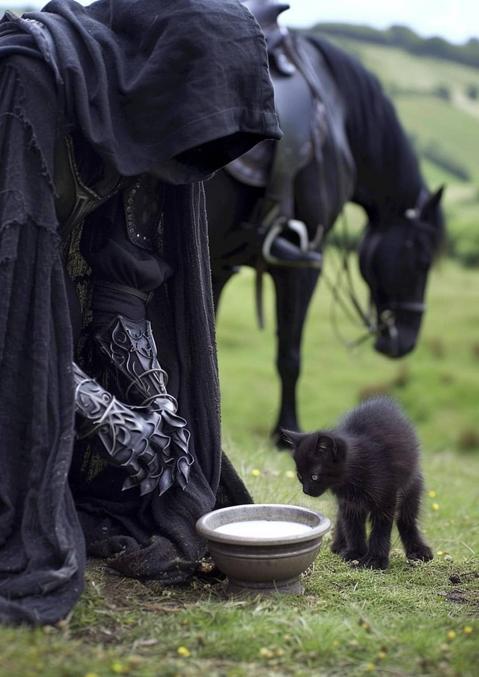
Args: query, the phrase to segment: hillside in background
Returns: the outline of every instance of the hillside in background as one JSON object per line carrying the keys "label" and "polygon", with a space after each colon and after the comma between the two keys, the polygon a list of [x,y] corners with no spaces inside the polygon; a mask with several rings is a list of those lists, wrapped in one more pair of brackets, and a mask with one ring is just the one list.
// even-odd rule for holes
{"label": "hillside in background", "polygon": [[313,30],[341,38],[350,38],[361,41],[393,47],[398,47],[413,54],[448,60],[474,67],[479,67],[479,39],[473,37],[461,45],[451,43],[442,37],[436,36],[424,38],[408,27],[403,25],[393,25],[387,29],[383,30],[364,25],[337,23],[319,23],[314,26]]}
{"label": "hillside in background", "polygon": [[[423,46],[416,45],[416,54],[409,48],[397,46],[391,36],[397,35],[393,29],[382,31],[355,26],[320,24],[311,31],[330,40],[354,55],[369,69],[376,74],[391,97],[420,158],[424,173],[431,187],[446,183],[446,210],[450,235],[450,253],[467,265],[479,265],[479,57],[477,68],[460,62],[458,54],[476,41],[470,41],[463,47],[448,45],[456,50],[448,60],[445,49],[437,56],[433,56],[435,43],[422,39]],[[421,39],[410,31],[420,43]]]}

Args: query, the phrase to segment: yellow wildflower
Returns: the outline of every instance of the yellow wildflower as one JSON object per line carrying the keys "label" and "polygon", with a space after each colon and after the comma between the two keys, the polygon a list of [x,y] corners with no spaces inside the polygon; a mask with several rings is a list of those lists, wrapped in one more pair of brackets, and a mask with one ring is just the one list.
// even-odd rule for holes
{"label": "yellow wildflower", "polygon": [[259,469],[255,468],[251,470],[251,475],[254,477],[259,477],[261,475],[261,471]]}
{"label": "yellow wildflower", "polygon": [[428,496],[431,498],[435,498],[437,495],[436,491],[434,490],[429,490],[428,492]]}
{"label": "yellow wildflower", "polygon": [[274,657],[274,652],[270,649],[266,647],[262,647],[259,651],[259,655],[261,658],[265,658],[269,659]]}
{"label": "yellow wildflower", "polygon": [[450,642],[456,638],[456,633],[454,630],[450,630],[449,632],[448,630],[447,637]]}
{"label": "yellow wildflower", "polygon": [[111,670],[116,674],[121,674],[127,671],[127,668],[119,661],[114,661],[111,666]]}
{"label": "yellow wildflower", "polygon": [[473,627],[471,626],[465,626],[463,629],[464,634],[467,635],[471,635],[473,632]]}
{"label": "yellow wildflower", "polygon": [[383,660],[387,657],[387,653],[383,651],[379,651],[377,655],[377,657],[379,660]]}
{"label": "yellow wildflower", "polygon": [[366,671],[368,672],[372,672],[376,670],[376,665],[373,663],[371,662],[366,665]]}
{"label": "yellow wildflower", "polygon": [[294,479],[295,477],[295,473],[291,470],[287,470],[285,473],[285,477],[289,479]]}
{"label": "yellow wildflower", "polygon": [[191,653],[189,649],[185,646],[179,646],[177,649],[177,653],[180,657],[184,657],[184,658],[192,656],[191,655]]}
{"label": "yellow wildflower", "polygon": [[438,503],[433,503],[431,507],[432,507],[432,510],[437,511],[438,511],[440,507]]}

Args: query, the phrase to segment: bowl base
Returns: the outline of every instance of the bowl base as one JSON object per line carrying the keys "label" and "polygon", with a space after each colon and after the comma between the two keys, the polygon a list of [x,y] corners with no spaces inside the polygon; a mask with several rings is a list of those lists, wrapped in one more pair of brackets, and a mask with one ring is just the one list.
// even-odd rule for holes
{"label": "bowl base", "polygon": [[229,595],[268,595],[279,594],[304,595],[304,588],[300,582],[299,577],[295,577],[290,579],[279,581],[261,582],[243,581],[236,579],[228,579],[225,592]]}

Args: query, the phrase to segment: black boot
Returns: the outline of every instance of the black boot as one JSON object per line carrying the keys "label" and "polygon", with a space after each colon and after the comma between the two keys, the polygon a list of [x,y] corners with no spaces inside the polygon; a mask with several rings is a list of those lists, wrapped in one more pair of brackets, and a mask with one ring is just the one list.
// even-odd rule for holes
{"label": "black boot", "polygon": [[[294,220],[288,220],[278,219],[269,227],[264,238],[262,248],[262,255],[265,262],[269,265],[298,268],[305,268],[322,269],[322,257],[320,253],[309,249],[307,232],[304,223]],[[299,241],[299,247],[281,235],[284,233],[292,233]]]}

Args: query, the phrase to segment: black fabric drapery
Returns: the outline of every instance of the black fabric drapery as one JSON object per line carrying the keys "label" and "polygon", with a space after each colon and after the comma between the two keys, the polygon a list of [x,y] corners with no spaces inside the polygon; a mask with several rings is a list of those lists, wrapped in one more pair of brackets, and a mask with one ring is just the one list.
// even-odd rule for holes
{"label": "black fabric drapery", "polygon": [[115,470],[107,475],[108,491],[94,479],[87,490],[83,486],[73,502],[68,483],[74,443],[71,363],[74,354],[55,206],[54,151],[56,138],[74,129],[103,159],[126,177],[153,170],[177,184],[208,176],[214,169],[262,139],[279,137],[262,37],[251,15],[235,0],[102,0],[85,9],[71,0],[61,0],[19,20],[7,15],[0,25],[0,621],[54,622],[66,615],[80,595],[86,556],[80,517],[90,553],[115,558],[109,563],[127,576],[156,577],[169,584],[188,577],[204,547],[194,533],[194,520],[215,505],[220,472],[219,401],[203,190],[201,184],[171,186],[167,189],[165,250],[175,265],[175,276],[159,289],[150,309],[161,362],[170,373],[170,387],[192,432],[192,451],[196,459],[188,490],[171,489],[163,498],[125,494],[117,499]]}
{"label": "black fabric drapery", "polygon": [[[275,137],[279,135],[261,31],[250,13],[235,0],[100,0],[85,8],[72,0],[52,0],[39,12],[25,13],[25,19],[2,27],[8,41],[6,49],[12,52],[10,30],[30,35],[45,61],[50,65],[64,97],[65,113],[68,120],[80,125],[82,132],[96,150],[125,177],[146,172],[199,145],[234,135],[218,147],[217,167],[248,148],[264,135]],[[27,54],[35,47],[22,36],[18,49]]]}

